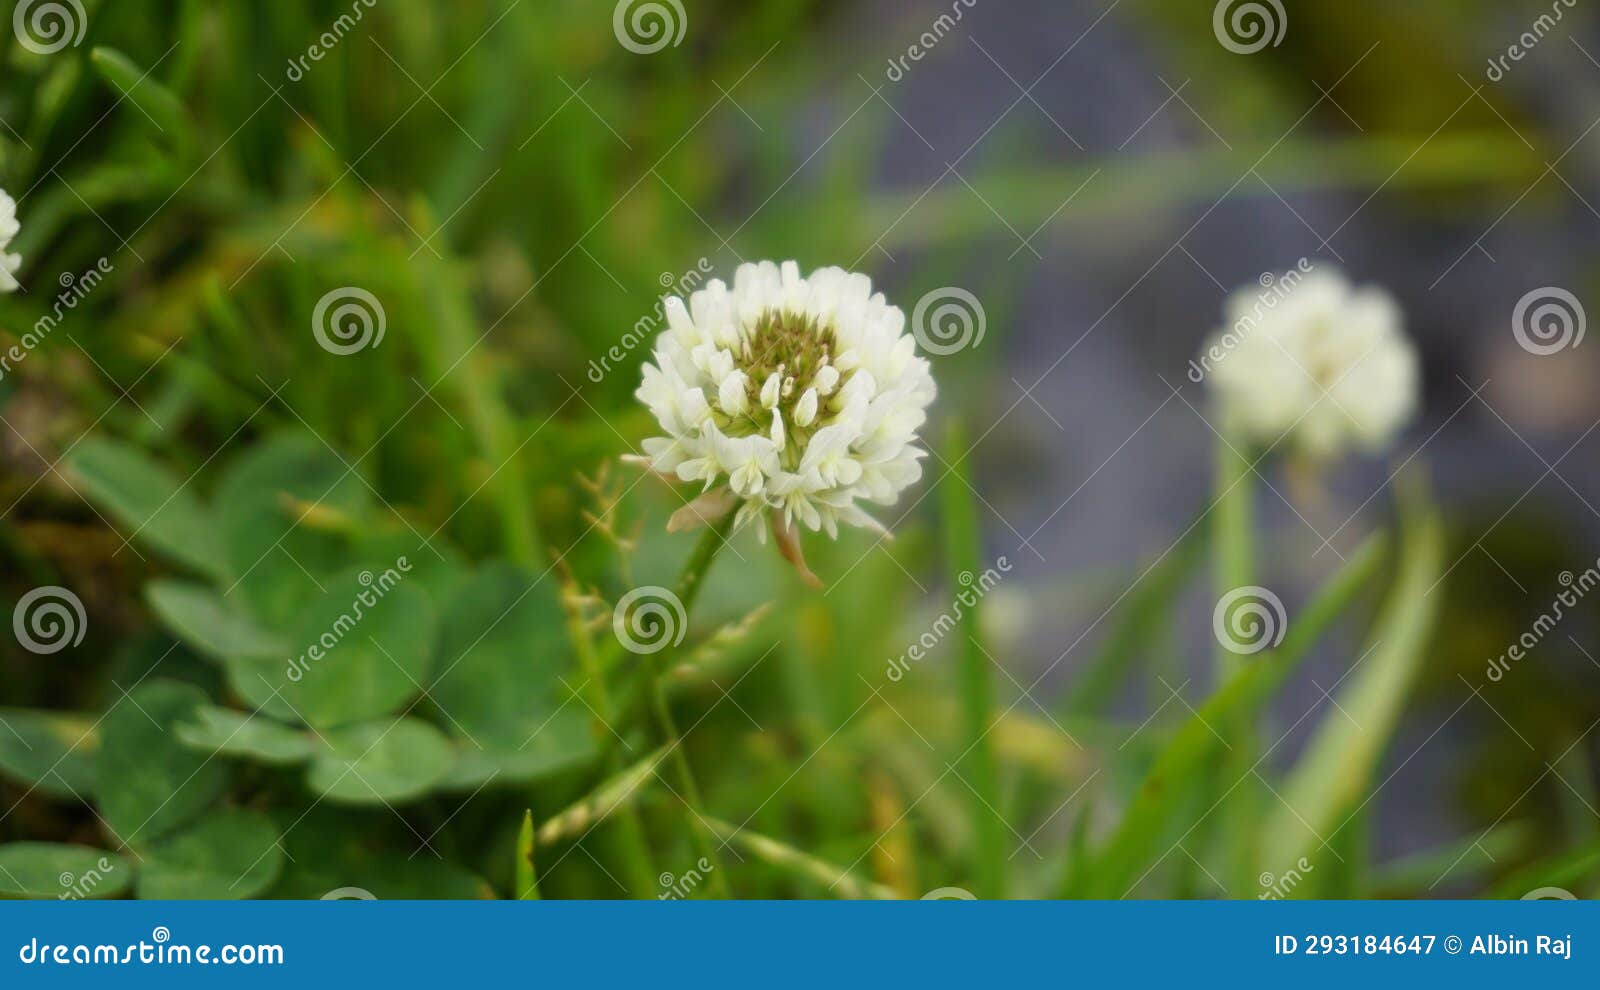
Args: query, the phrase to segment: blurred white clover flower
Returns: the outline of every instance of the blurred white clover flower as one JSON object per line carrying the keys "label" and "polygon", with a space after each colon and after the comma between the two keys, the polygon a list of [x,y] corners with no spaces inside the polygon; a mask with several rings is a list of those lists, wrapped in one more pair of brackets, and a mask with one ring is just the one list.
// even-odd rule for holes
{"label": "blurred white clover flower", "polygon": [[792,560],[797,556],[796,524],[836,537],[839,523],[883,530],[857,503],[892,504],[922,473],[918,435],[936,391],[927,359],[918,356],[903,312],[874,291],[869,277],[827,266],[803,278],[796,262],[741,264],[730,287],[714,278],[685,302],[674,296],[664,302],[668,328],[659,335],[635,396],[647,405],[666,435],[645,440],[641,461],[660,474],[703,483],[705,494],[674,516],[670,529],[685,529],[719,518],[737,507],[736,527],[771,509],[774,531]]}
{"label": "blurred white clover flower", "polygon": [[1319,460],[1334,457],[1352,448],[1376,450],[1387,445],[1414,414],[1418,401],[1419,377],[1416,350],[1403,331],[1401,311],[1392,296],[1378,287],[1355,288],[1342,274],[1304,265],[1277,280],[1269,292],[1250,287],[1233,293],[1225,306],[1229,325],[1212,337],[1195,368],[1204,367],[1226,432],[1247,442],[1270,446],[1282,440],[1293,450]]}
{"label": "blurred white clover flower", "polygon": [[21,255],[6,252],[12,240],[21,228],[16,218],[16,203],[4,190],[0,190],[0,293],[14,292],[20,286],[14,274],[20,267],[22,262]]}

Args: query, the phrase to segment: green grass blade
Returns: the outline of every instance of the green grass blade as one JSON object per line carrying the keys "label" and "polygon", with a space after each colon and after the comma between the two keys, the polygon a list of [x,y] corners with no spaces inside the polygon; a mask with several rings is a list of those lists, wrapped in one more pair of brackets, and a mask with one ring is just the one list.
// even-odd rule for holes
{"label": "green grass blade", "polygon": [[[1219,437],[1217,444],[1216,493],[1212,515],[1215,543],[1215,593],[1219,597],[1254,583],[1255,564],[1254,531],[1254,470],[1246,456]],[[1239,669],[1249,658],[1219,641],[1217,647],[1217,671],[1218,683]]]}
{"label": "green grass blade", "polygon": [[[989,732],[994,706],[994,691],[987,653],[982,645],[977,603],[961,609],[958,605],[960,640],[959,683],[964,712],[963,754],[959,762],[967,768],[972,792],[971,812],[978,841],[977,884],[981,896],[993,899],[1006,897],[1006,823],[1001,819],[997,767]],[[958,422],[952,422],[946,440],[946,458],[950,473],[940,488],[947,572],[952,576],[951,592],[966,586],[982,569],[979,560],[979,534],[965,436]],[[964,574],[969,580],[963,584],[957,576]]]}
{"label": "green grass blade", "polygon": [[1197,520],[1183,534],[1174,548],[1146,568],[1118,615],[1100,650],[1074,682],[1064,710],[1069,717],[1105,712],[1141,657],[1149,657],[1176,609],[1176,600],[1204,554],[1209,530]]}
{"label": "green grass blade", "polygon": [[780,841],[718,819],[707,819],[712,832],[728,844],[738,847],[761,861],[821,886],[828,891],[846,899],[866,899],[889,900],[898,899],[894,891],[886,886],[861,879],[849,870],[811,855]]}
{"label": "green grass blade", "polygon": [[529,808],[525,813],[519,830],[514,875],[514,889],[516,898],[520,900],[540,900],[535,868],[535,833],[532,812]]}
{"label": "green grass blade", "polygon": [[[1236,674],[1182,725],[1158,756],[1127,809],[1121,823],[1093,862],[1075,873],[1063,897],[1123,898],[1164,853],[1163,838],[1184,837],[1182,807],[1193,791],[1184,785],[1209,772],[1219,753],[1226,753],[1228,744],[1218,735],[1219,729],[1237,733],[1302,661],[1323,631],[1346,609],[1366,582],[1374,576],[1382,559],[1383,538],[1373,536],[1329,579],[1293,622],[1277,650],[1262,654]],[[1190,831],[1203,822],[1232,790],[1232,786],[1203,806]]]}
{"label": "green grass blade", "polygon": [[643,786],[652,776],[667,754],[667,747],[661,747],[644,759],[603,782],[594,790],[540,826],[537,835],[539,845],[550,845],[560,841],[579,837],[590,828],[636,799]]}
{"label": "green grass blade", "polygon": [[[1348,681],[1291,774],[1264,828],[1260,864],[1264,870],[1286,869],[1302,857],[1316,859],[1326,837],[1330,837],[1372,799],[1371,779],[1398,720],[1408,692],[1425,658],[1425,649],[1439,597],[1427,595],[1439,579],[1443,549],[1442,524],[1422,490],[1402,492],[1404,532],[1397,576],[1375,628],[1372,646],[1348,677]],[[1300,891],[1311,893],[1311,884]]]}
{"label": "green grass blade", "polygon": [[1476,832],[1463,839],[1384,864],[1376,870],[1369,885],[1363,889],[1362,896],[1381,898],[1428,898],[1440,896],[1438,888],[1443,882],[1466,879],[1493,872],[1499,862],[1515,859],[1527,849],[1533,832],[1525,822],[1510,822],[1496,826],[1481,834]]}
{"label": "green grass blade", "polygon": [[97,47],[91,51],[90,63],[113,90],[136,109],[134,116],[154,126],[180,155],[184,155],[195,146],[193,130],[179,100],[174,93],[119,51],[104,47]]}
{"label": "green grass blade", "polygon": [[1600,839],[1585,844],[1573,850],[1545,858],[1508,876],[1494,888],[1490,895],[1490,899],[1525,899],[1532,893],[1541,892],[1539,899],[1552,899],[1553,892],[1545,892],[1545,888],[1556,888],[1570,893],[1579,898],[1592,898],[1600,892]]}

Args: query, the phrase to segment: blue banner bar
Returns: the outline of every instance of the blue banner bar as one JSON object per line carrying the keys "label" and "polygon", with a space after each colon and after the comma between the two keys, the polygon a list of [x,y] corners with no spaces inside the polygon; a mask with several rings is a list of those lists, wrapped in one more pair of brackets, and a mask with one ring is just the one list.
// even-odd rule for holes
{"label": "blue banner bar", "polygon": [[1506,980],[1559,980],[1570,986],[1595,986],[1600,973],[1600,907],[1586,901],[1452,902],[674,902],[146,902],[0,903],[0,986],[273,985],[394,980],[413,987],[432,980],[493,979],[496,985],[549,986],[561,981],[606,987],[625,980],[698,987],[985,986],[1020,979],[1071,982],[1105,979],[1132,986],[1195,980],[1290,980],[1292,987],[1402,985],[1507,986]]}

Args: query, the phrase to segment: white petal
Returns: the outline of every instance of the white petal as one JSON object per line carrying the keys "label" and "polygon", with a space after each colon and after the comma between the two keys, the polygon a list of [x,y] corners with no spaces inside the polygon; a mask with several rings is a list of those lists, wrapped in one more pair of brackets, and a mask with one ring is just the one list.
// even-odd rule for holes
{"label": "white petal", "polygon": [[818,395],[815,389],[807,389],[797,404],[794,413],[794,418],[796,425],[803,427],[809,426],[816,418],[818,403]]}
{"label": "white petal", "polygon": [[734,371],[722,380],[719,390],[719,407],[729,416],[738,417],[744,413],[747,402],[746,375],[741,371]]}

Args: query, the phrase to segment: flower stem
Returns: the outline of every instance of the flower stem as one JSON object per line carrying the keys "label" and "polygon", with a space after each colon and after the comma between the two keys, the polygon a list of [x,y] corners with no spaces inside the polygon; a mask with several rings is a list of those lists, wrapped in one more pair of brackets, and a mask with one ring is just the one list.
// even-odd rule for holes
{"label": "flower stem", "polygon": [[[1223,438],[1217,442],[1216,491],[1213,515],[1215,558],[1215,592],[1218,598],[1234,590],[1254,583],[1254,490],[1252,466],[1246,456]],[[1220,685],[1241,667],[1245,657],[1218,641],[1216,675]]]}
{"label": "flower stem", "polygon": [[[1217,443],[1216,492],[1213,520],[1213,541],[1215,549],[1215,592],[1219,599],[1236,589],[1256,583],[1255,539],[1254,470],[1247,454],[1220,436]],[[1227,733],[1235,742],[1216,772],[1231,780],[1246,780],[1255,764],[1256,741],[1248,715],[1237,715]],[[1245,827],[1234,830],[1223,840],[1231,874],[1237,876],[1249,870],[1255,856],[1256,829]],[[1218,690],[1241,672],[1249,656],[1227,646],[1227,637],[1219,637],[1215,673]],[[1238,822],[1258,821],[1260,792],[1253,786],[1245,786],[1228,800]],[[1210,841],[1220,819],[1216,815],[1197,837],[1201,841]]]}
{"label": "flower stem", "polygon": [[[700,810],[704,805],[697,782],[684,750],[682,740],[664,688],[667,649],[646,656],[647,688],[659,730],[668,749],[682,799],[688,807],[692,818],[691,831],[698,855],[713,865],[709,873],[709,886],[713,895],[725,898],[732,896],[717,848],[713,841],[717,838]],[[681,573],[675,591],[686,617],[689,613],[711,564],[725,542],[734,518],[733,512],[708,526]]]}
{"label": "flower stem", "polygon": [[[621,754],[613,742],[613,734],[605,727],[614,723],[615,711],[606,682],[606,675],[595,652],[592,640],[577,607],[567,600],[568,629],[582,668],[590,697],[589,703],[598,715],[595,730],[597,741],[605,753],[604,766],[609,775],[621,771]],[[648,845],[637,809],[630,806],[622,809],[617,822],[617,839],[624,862],[624,873],[634,896],[640,899],[649,899],[656,892],[657,874],[652,864]]]}

